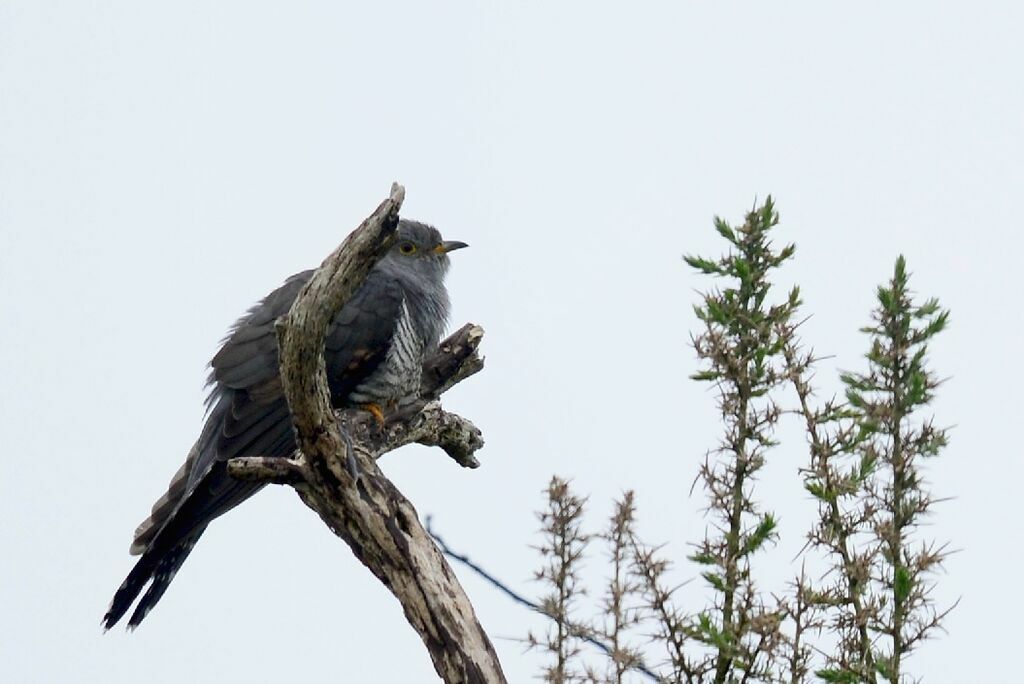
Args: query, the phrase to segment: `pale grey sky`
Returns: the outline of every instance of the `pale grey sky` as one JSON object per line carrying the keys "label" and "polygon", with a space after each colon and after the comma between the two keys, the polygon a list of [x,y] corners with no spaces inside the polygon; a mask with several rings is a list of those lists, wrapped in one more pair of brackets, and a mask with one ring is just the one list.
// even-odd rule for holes
{"label": "pale grey sky", "polygon": [[[590,498],[595,528],[621,489],[637,489],[641,532],[681,561],[703,531],[702,498],[687,492],[702,456],[718,439],[712,394],[684,378],[696,367],[688,342],[695,288],[707,284],[686,270],[679,256],[723,250],[710,222],[715,213],[738,221],[757,196],[775,195],[783,220],[776,239],[799,244],[785,279],[802,284],[810,319],[806,341],[835,358],[821,368],[821,385],[834,391],[835,368],[859,368],[874,286],[888,275],[897,252],[907,254],[917,292],[937,296],[953,311],[952,326],[932,347],[936,369],[951,378],[934,406],[939,424],[956,424],[949,451],[927,473],[936,494],[949,497],[925,533],[959,548],[935,594],[942,604],[963,597],[943,637],[913,656],[911,670],[932,682],[1007,681],[1019,640],[1020,505],[1019,388],[1021,198],[1024,187],[1024,11],[1018,3],[614,3],[51,2],[0,0],[0,417],[7,468],[0,480],[0,680],[14,682],[435,681],[428,657],[394,600],[288,489],[266,491],[213,525],[157,609],[137,633],[100,635],[99,616],[132,562],[126,553],[131,532],[177,468],[202,423],[205,365],[231,321],[290,273],[317,264],[400,180],[408,190],[405,213],[473,246],[452,256],[453,327],[470,320],[485,326],[486,371],[449,394],[446,406],[477,421],[488,439],[479,471],[461,470],[440,453],[409,447],[381,463],[402,490],[457,546],[529,594],[539,493],[552,473],[570,476]],[[784,540],[759,562],[772,590],[799,568],[795,556],[813,508],[795,473],[806,460],[799,431],[790,430],[765,475],[758,497],[782,518]],[[543,624],[457,567],[513,683],[530,681],[541,661],[511,640]]]}

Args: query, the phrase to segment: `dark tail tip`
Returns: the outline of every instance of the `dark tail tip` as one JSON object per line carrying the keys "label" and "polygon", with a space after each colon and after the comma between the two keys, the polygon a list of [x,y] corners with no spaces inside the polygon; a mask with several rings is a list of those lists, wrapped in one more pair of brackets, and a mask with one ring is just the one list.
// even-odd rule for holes
{"label": "dark tail tip", "polygon": [[114,595],[110,605],[101,622],[104,632],[108,631],[117,624],[126,613],[145,584],[149,577],[149,568],[144,569],[145,574],[140,577],[140,566],[146,558],[142,558],[136,565]]}
{"label": "dark tail tip", "polygon": [[139,601],[127,624],[128,631],[136,629],[162,597],[179,569],[193,548],[198,538],[197,535],[183,540],[161,556],[154,547],[144,553],[115,594],[109,608],[102,621],[105,631],[117,624],[128,611],[148,581],[152,578],[149,588]]}

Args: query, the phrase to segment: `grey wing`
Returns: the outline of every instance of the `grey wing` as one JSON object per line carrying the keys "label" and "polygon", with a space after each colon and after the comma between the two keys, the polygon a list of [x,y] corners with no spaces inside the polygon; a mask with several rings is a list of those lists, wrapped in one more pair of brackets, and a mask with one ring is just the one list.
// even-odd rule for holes
{"label": "grey wing", "polygon": [[[236,456],[291,456],[295,447],[290,415],[280,382],[274,321],[287,312],[302,286],[311,278],[312,270],[296,274],[252,309],[234,327],[220,351],[212,358],[210,413],[199,440],[171,482],[166,494],[157,501],[149,519],[138,527],[130,552],[140,554],[186,499],[205,499],[205,506],[194,500],[189,507],[190,526],[198,529],[258,491],[261,486],[230,479],[223,464]],[[385,359],[403,300],[401,287],[377,271],[373,272],[333,321],[325,343],[326,363],[334,405],[342,406],[345,398]]]}
{"label": "grey wing", "polygon": [[[238,456],[289,456],[295,448],[289,411],[280,384],[274,321],[286,312],[311,273],[306,272],[293,277],[240,320],[212,362],[210,412],[201,435],[164,496],[154,506],[152,515],[136,531],[131,553],[142,554],[114,596],[102,623],[109,629],[119,621],[148,584],[128,623],[130,629],[140,624],[162,596],[209,523],[256,492],[262,485],[236,481],[226,473],[226,460]],[[374,270],[334,321],[325,345],[332,390],[342,393],[335,396],[336,403],[343,404],[349,387],[357,386],[386,356],[403,299],[399,287]]]}
{"label": "grey wing", "polygon": [[[209,414],[200,437],[171,481],[167,491],[154,505],[150,515],[136,530],[130,551],[134,556],[143,552],[181,504],[216,462],[269,446],[274,447],[259,455],[289,455],[288,443],[291,439],[291,430],[277,372],[277,351],[274,321],[287,312],[299,291],[312,275],[311,269],[295,275],[253,307],[235,325],[211,363],[210,383],[212,387],[207,401]],[[259,487],[229,480],[225,473],[213,482],[207,483],[207,494],[215,506],[203,516],[207,522],[257,491]]]}
{"label": "grey wing", "polygon": [[362,286],[336,317],[328,333],[325,345],[325,361],[331,393],[335,406],[345,406],[345,401],[362,382],[368,378],[387,357],[401,312],[404,299],[403,291],[398,283],[377,271],[372,271]]}

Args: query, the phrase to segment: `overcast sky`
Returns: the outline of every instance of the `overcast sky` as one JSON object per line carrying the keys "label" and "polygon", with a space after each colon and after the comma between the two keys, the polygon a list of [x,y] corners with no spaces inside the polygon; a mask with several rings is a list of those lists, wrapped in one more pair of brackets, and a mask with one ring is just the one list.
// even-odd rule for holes
{"label": "overcast sky", "polygon": [[[775,240],[799,245],[780,282],[801,284],[811,318],[802,333],[820,353],[835,355],[818,373],[823,392],[836,390],[836,369],[860,369],[874,287],[888,276],[897,253],[907,255],[915,290],[952,308],[952,326],[932,346],[934,368],[949,379],[934,406],[937,424],[955,425],[949,450],[926,471],[935,495],[950,497],[922,533],[958,549],[934,594],[942,606],[961,598],[942,639],[925,645],[909,662],[912,672],[934,682],[1008,681],[1020,643],[1020,445],[1021,205],[1024,188],[1024,14],[1019,3],[732,3],[49,2],[0,0],[0,422],[6,469],[0,480],[0,680],[11,682],[435,681],[429,658],[396,602],[289,489],[271,488],[212,525],[157,609],[136,633],[100,633],[99,619],[130,565],[130,534],[175,472],[202,425],[206,364],[233,319],[292,272],[315,265],[385,197],[393,179],[407,186],[404,216],[427,221],[472,247],[452,255],[453,328],[469,320],[484,326],[487,369],[447,395],[446,406],[476,421],[487,437],[479,471],[462,470],[437,451],[413,447],[386,456],[381,467],[451,542],[525,593],[536,594],[535,511],[552,473],[574,478],[598,528],[618,492],[637,489],[641,533],[681,562],[679,580],[697,575],[683,559],[704,528],[701,493],[688,494],[698,465],[719,434],[712,393],[685,379],[697,366],[688,343],[695,289],[708,285],[682,264],[682,253],[718,254],[724,247],[710,225],[716,213],[738,222],[756,199],[772,193],[783,218]],[[795,472],[807,459],[800,432],[790,426],[756,494],[782,521],[782,542],[756,561],[768,589],[779,590],[800,565],[796,556],[814,509]],[[543,661],[513,640],[543,624],[456,566],[512,682],[528,682]],[[699,608],[699,582],[680,598]]]}

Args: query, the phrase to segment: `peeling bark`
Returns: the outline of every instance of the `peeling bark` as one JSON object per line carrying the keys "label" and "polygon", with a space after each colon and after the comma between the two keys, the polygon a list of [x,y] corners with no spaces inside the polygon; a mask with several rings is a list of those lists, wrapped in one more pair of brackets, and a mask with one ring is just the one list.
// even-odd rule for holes
{"label": "peeling bark", "polygon": [[[478,467],[474,452],[484,444],[481,433],[470,421],[444,411],[438,399],[444,391],[483,368],[483,359],[476,353],[484,330],[468,324],[444,341],[425,363],[421,398],[386,417],[383,427],[362,411],[332,411],[322,350],[328,324],[394,242],[404,189],[395,183],[390,196],[323,263],[298,296],[289,313],[277,322],[282,382],[291,412],[299,449],[292,459],[238,458],[228,462],[229,473],[241,479],[292,485],[303,500],[402,603],[406,617],[427,647],[438,675],[447,683],[502,683],[506,681],[492,644],[476,618],[473,607],[439,549],[421,525],[415,508],[376,466],[377,457],[413,442],[440,447],[463,467]],[[345,443],[339,425],[343,425],[352,441],[360,473],[356,481],[347,468]]]}

